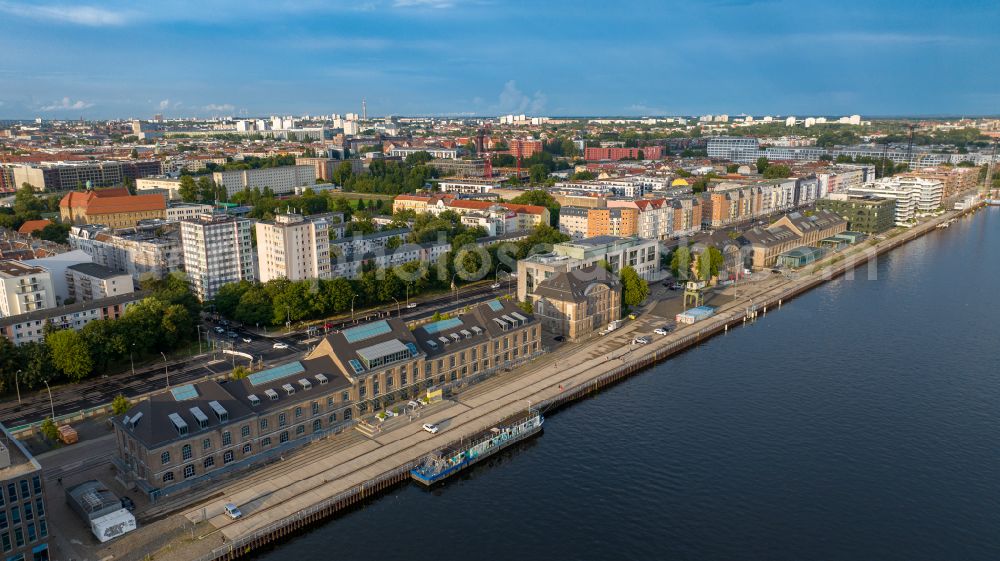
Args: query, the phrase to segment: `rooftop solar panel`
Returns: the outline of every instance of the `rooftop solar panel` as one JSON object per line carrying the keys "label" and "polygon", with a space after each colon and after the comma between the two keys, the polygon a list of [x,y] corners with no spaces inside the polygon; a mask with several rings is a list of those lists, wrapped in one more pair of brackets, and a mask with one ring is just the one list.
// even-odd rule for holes
{"label": "rooftop solar panel", "polygon": [[198,397],[197,391],[194,385],[190,384],[174,387],[170,390],[172,395],[176,401],[181,401],[193,399]]}
{"label": "rooftop solar panel", "polygon": [[247,378],[251,385],[256,386],[269,383],[288,376],[297,375],[305,371],[301,362],[296,361],[291,363],[286,364],[276,367],[251,374]]}
{"label": "rooftop solar panel", "polygon": [[391,332],[391,328],[386,320],[380,320],[371,323],[343,330],[343,335],[348,342],[353,344],[358,342]]}

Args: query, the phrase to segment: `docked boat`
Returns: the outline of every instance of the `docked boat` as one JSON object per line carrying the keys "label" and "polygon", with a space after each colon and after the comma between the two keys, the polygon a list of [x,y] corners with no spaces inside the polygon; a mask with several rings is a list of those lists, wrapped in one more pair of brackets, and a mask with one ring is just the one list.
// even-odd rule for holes
{"label": "docked boat", "polygon": [[457,444],[453,444],[423,459],[419,465],[411,470],[411,478],[424,485],[431,486],[491,455],[515,443],[537,434],[541,431],[544,418],[537,410],[529,410],[505,419],[493,427]]}

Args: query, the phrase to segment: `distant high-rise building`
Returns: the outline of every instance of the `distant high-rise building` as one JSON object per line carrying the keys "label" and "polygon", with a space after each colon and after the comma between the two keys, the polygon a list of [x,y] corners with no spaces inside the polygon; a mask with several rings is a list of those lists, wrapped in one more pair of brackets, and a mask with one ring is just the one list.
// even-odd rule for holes
{"label": "distant high-rise building", "polygon": [[785,120],[785,125],[789,127],[795,126],[796,122],[796,118],[793,116],[788,116]]}

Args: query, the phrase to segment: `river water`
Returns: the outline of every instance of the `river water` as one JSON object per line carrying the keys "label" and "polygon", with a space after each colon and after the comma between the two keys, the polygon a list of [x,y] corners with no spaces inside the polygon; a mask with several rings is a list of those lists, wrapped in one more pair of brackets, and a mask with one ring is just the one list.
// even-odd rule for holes
{"label": "river water", "polygon": [[1000,558],[1000,295],[1000,209],[991,208],[880,257],[875,280],[862,271],[854,280],[836,279],[773,310],[750,327],[736,329],[547,418],[544,435],[506,451],[430,492],[408,483],[369,504],[259,555],[258,560],[395,560],[426,561],[510,559],[873,560],[980,560]]}

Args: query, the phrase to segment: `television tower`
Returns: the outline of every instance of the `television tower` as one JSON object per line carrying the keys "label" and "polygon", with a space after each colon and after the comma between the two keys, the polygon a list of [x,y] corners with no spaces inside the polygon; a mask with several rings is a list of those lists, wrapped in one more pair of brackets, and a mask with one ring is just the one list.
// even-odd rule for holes
{"label": "television tower", "polygon": [[367,121],[366,105],[366,101],[364,97],[362,103],[362,122]]}

